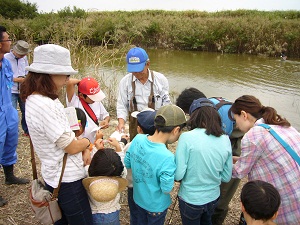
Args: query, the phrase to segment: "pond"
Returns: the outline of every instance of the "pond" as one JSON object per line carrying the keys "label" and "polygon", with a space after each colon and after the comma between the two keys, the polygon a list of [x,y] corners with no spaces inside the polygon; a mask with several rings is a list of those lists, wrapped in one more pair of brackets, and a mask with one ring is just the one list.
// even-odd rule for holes
{"label": "pond", "polygon": [[[275,108],[279,114],[287,118],[296,129],[300,131],[300,60],[294,59],[283,61],[278,58],[270,58],[262,56],[214,53],[190,51],[162,50],[151,49],[147,50],[151,62],[150,69],[163,73],[168,78],[171,92],[174,102],[179,93],[187,87],[194,87],[199,89],[208,97],[217,97],[221,96],[233,101],[242,95],[247,94],[253,95],[260,99],[265,106],[271,106]],[[105,67],[107,73],[110,69],[117,77],[119,81],[126,73],[125,61],[122,69],[116,71]]]}

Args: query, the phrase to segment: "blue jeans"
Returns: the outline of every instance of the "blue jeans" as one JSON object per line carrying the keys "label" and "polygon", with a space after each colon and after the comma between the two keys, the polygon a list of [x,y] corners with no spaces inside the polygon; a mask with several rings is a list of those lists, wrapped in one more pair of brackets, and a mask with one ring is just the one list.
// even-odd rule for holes
{"label": "blue jeans", "polygon": [[119,216],[120,212],[118,209],[117,211],[107,214],[101,213],[93,214],[93,225],[120,225],[120,223]]}
{"label": "blue jeans", "polygon": [[[56,222],[55,225],[92,225],[93,221],[92,214],[89,202],[87,193],[83,186],[82,179],[77,181],[69,183],[62,183],[60,188],[58,198],[58,202],[62,212],[62,219]],[[53,188],[46,184],[47,190],[53,192]]]}
{"label": "blue jeans", "polygon": [[217,205],[219,198],[213,201],[203,205],[197,205],[189,204],[179,197],[178,198],[179,202],[179,206],[182,222],[183,225],[212,225],[212,221],[211,218]]}
{"label": "blue jeans", "polygon": [[137,221],[138,221],[137,217],[137,213],[138,209],[136,203],[134,202],[133,195],[133,189],[132,187],[128,187],[128,192],[127,190],[128,196],[128,202],[130,213],[130,225],[138,225]]}
{"label": "blue jeans", "polygon": [[167,212],[168,209],[167,209],[162,212],[150,212],[142,208],[136,204],[137,209],[138,209],[137,213],[138,223],[136,224],[143,225],[164,225],[165,219]]}
{"label": "blue jeans", "polygon": [[21,111],[21,117],[22,115],[21,121],[21,125],[24,132],[24,133],[28,134],[28,129],[25,118],[25,102],[22,101],[19,94],[13,93],[12,94],[12,103],[13,107],[17,109],[17,102],[19,105],[19,107]]}

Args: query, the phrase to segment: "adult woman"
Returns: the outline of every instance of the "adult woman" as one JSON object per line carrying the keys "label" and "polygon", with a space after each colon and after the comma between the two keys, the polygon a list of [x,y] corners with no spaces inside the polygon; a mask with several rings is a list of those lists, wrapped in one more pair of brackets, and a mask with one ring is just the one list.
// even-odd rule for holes
{"label": "adult woman", "polygon": [[205,98],[195,99],[190,107],[189,113],[191,117],[189,123],[191,130],[182,134],[179,139],[175,157],[176,165],[175,180],[181,181],[180,188],[178,195],[180,212],[183,224],[194,225],[212,225],[211,217],[218,202],[220,194],[220,186],[221,182],[227,182],[230,180],[232,171],[232,154],[230,141],[228,136],[224,134],[221,125],[221,119],[212,102]]}
{"label": "adult woman", "polygon": [[64,112],[64,108],[58,98],[58,93],[66,83],[70,75],[78,73],[71,66],[70,51],[58,45],[48,44],[35,48],[34,53],[33,62],[30,66],[26,68],[29,72],[21,87],[21,99],[26,102],[26,119],[34,149],[41,162],[41,172],[47,188],[51,191],[57,187],[62,167],[63,154],[68,153],[65,171],[64,172],[60,189],[58,199],[63,215],[62,219],[54,224],[61,224],[80,225],[84,224],[88,225],[92,224],[92,215],[87,194],[82,184],[82,180],[85,175],[83,164],[83,158],[90,161],[89,151],[87,147],[90,143],[88,139],[76,140],[74,133],[71,130],[66,116]]}
{"label": "adult woman", "polygon": [[295,225],[300,224],[300,179],[300,167],[281,144],[270,134],[268,130],[258,125],[264,123],[269,124],[272,129],[286,142],[290,145],[293,150],[299,155],[300,153],[300,135],[297,130],[293,128],[287,120],[278,115],[275,109],[271,107],[264,107],[259,100],[253,96],[245,95],[238,98],[232,106],[231,111],[238,127],[242,131],[246,133],[242,140],[242,152],[240,157],[235,159],[237,161],[233,168],[233,177],[243,178],[248,175],[248,180],[262,180],[273,184],[280,193],[282,202],[278,212],[278,216],[275,221],[278,225],[283,224]]}

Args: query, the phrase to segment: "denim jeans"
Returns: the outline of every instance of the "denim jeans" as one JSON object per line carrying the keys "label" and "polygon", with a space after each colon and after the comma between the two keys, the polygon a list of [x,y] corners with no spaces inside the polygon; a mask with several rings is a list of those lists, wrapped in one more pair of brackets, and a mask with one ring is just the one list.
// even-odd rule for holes
{"label": "denim jeans", "polygon": [[120,223],[119,216],[120,212],[118,209],[117,211],[107,214],[101,213],[93,214],[93,225],[120,225]]}
{"label": "denim jeans", "polygon": [[127,190],[128,196],[128,202],[130,213],[130,225],[138,225],[137,220],[137,213],[138,209],[135,202],[134,203],[133,194],[133,189],[132,187],[128,187],[128,192]]}
{"label": "denim jeans", "polygon": [[211,218],[217,205],[219,198],[213,201],[203,205],[197,205],[189,204],[179,197],[178,196],[179,202],[179,206],[182,222],[183,225],[212,225],[212,223]]}
{"label": "denim jeans", "polygon": [[142,208],[136,204],[137,209],[138,209],[137,213],[138,223],[136,224],[143,225],[164,225],[165,219],[167,212],[168,209],[167,209],[162,212],[150,212]]}
{"label": "denim jeans", "polygon": [[25,104],[21,99],[19,94],[13,93],[12,94],[12,103],[13,107],[17,109],[17,102],[19,105],[19,107],[21,111],[21,117],[22,115],[21,121],[21,125],[24,132],[24,133],[28,134],[28,129],[25,118]]}
{"label": "denim jeans", "polygon": [[[62,219],[56,222],[55,225],[92,225],[93,221],[92,214],[89,202],[87,193],[82,183],[82,179],[77,181],[69,183],[62,183],[60,188],[58,198],[58,202],[62,212]],[[46,184],[47,190],[53,192],[53,188]]]}

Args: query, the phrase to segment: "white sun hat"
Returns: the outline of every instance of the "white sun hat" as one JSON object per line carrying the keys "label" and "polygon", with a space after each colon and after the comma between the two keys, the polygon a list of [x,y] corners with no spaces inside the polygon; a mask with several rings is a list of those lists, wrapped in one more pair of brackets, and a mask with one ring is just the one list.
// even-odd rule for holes
{"label": "white sun hat", "polygon": [[33,58],[33,62],[29,67],[28,65],[25,69],[31,72],[49,74],[56,75],[54,74],[61,75],[73,75],[78,73],[78,71],[74,70],[71,65],[70,51],[67,49],[58,45],[52,44],[46,44],[37,47],[34,49]]}

